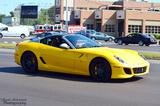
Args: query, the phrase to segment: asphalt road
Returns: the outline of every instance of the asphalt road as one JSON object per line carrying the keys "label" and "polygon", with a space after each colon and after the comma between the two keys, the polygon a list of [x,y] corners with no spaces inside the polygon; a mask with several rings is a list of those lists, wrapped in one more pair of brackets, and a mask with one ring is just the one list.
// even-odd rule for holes
{"label": "asphalt road", "polygon": [[[14,61],[13,53],[5,51],[0,51],[0,106],[160,106],[160,69],[160,65],[156,62],[152,62],[149,76],[140,77],[124,80],[113,80],[106,83],[102,83],[94,82],[87,77],[81,76],[70,75],[53,73],[45,72],[41,72],[34,76],[25,74],[20,67],[15,64]],[[15,105],[12,104],[15,103]]]}
{"label": "asphalt road", "polygon": [[2,37],[4,38],[0,38],[0,42],[4,42],[13,43],[19,43],[23,41],[28,39],[29,38],[22,39],[19,37]]}

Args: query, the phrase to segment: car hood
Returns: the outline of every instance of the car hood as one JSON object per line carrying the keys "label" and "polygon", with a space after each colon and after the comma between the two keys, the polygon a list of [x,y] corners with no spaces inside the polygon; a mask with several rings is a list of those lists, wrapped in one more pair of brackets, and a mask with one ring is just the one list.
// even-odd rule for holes
{"label": "car hood", "polygon": [[115,56],[120,58],[125,61],[125,63],[134,65],[133,64],[135,64],[135,65],[140,64],[144,64],[142,63],[146,62],[139,54],[138,56],[138,52],[132,50],[122,49],[111,48],[105,47],[99,47],[95,48],[91,48],[83,49],[79,50],[84,52],[82,53],[96,54],[96,55],[105,57],[110,60],[111,58],[112,62],[116,62],[118,61],[115,57]]}

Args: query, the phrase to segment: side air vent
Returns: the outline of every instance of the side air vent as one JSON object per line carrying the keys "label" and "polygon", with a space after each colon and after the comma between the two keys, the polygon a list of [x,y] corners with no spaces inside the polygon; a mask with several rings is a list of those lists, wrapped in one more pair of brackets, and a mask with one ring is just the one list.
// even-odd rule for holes
{"label": "side air vent", "polygon": [[42,57],[40,57],[40,61],[41,60],[43,64],[47,64],[46,63]]}

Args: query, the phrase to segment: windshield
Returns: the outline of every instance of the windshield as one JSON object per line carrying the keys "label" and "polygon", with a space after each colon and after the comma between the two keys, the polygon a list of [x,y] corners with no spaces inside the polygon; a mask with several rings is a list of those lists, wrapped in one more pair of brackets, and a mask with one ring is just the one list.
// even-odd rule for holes
{"label": "windshield", "polygon": [[84,36],[80,35],[68,35],[70,36],[65,36],[66,39],[71,43],[72,43],[73,46],[78,49],[81,48],[89,48],[94,47],[98,47],[102,46],[98,43]]}

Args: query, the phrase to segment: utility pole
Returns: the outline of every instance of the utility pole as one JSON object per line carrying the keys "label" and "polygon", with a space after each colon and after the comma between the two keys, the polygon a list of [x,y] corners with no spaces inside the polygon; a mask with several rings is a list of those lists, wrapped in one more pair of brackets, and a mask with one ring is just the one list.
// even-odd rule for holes
{"label": "utility pole", "polygon": [[67,29],[65,29],[68,34],[68,0],[66,0],[65,4],[66,10],[65,8],[66,13],[66,17],[64,18],[66,18],[65,23],[65,28]]}

